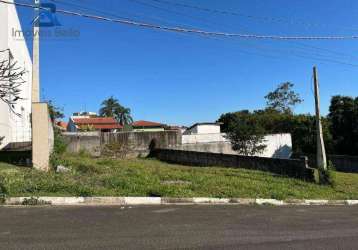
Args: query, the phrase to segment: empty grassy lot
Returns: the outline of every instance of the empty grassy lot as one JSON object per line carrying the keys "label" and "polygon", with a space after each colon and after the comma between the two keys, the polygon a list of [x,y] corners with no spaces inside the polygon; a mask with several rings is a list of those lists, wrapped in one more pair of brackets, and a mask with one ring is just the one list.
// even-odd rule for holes
{"label": "empty grassy lot", "polygon": [[53,172],[45,173],[31,169],[21,168],[6,164],[0,162],[0,193],[2,188],[8,196],[147,196],[182,197],[259,198],[291,199],[295,198],[318,199],[358,199],[358,174],[335,173],[336,183],[334,187],[320,185],[289,178],[277,176],[269,173],[241,169],[188,167],[164,163],[153,159],[113,160],[109,159],[92,159],[86,156],[66,156],[65,162],[72,170],[67,173],[57,173]]}

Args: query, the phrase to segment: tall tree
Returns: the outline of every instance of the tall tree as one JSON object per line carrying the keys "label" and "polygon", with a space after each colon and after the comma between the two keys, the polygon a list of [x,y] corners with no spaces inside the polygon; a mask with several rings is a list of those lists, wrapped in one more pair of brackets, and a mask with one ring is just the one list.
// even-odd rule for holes
{"label": "tall tree", "polygon": [[51,100],[47,102],[49,103],[48,104],[49,114],[52,122],[55,123],[56,120],[64,118],[64,116],[63,109],[58,107],[54,105],[54,104]]}
{"label": "tall tree", "polygon": [[[257,110],[253,112],[250,112],[246,110],[233,113],[222,114],[218,121],[222,123],[222,131],[226,133],[229,132],[235,122],[239,119],[247,119],[248,116],[252,121],[252,126],[258,126],[260,130],[263,129],[265,134],[288,133],[292,135],[293,152],[298,153],[310,153],[314,154],[316,151],[315,117],[311,115],[307,114],[294,115],[287,113],[283,113],[270,109],[263,110]],[[324,118],[322,119],[323,125],[323,131],[327,152],[333,153],[333,147],[332,138],[329,129],[330,120]],[[245,116],[242,116],[244,112]]]}
{"label": "tall tree", "polygon": [[121,106],[117,108],[115,112],[115,116],[116,118],[122,126],[128,125],[132,123],[133,122],[133,118],[131,116],[131,110],[122,106]]}
{"label": "tall tree", "polygon": [[236,116],[232,118],[231,122],[228,126],[227,137],[230,141],[232,145],[233,150],[237,151],[238,153],[243,155],[250,156],[261,153],[265,150],[266,146],[264,143],[264,129],[256,123],[256,122],[249,113],[248,111],[244,111],[236,114]]}
{"label": "tall tree", "polygon": [[335,153],[340,154],[348,154],[352,155],[357,154],[358,146],[357,148],[358,130],[358,119],[357,117],[358,101],[351,97],[345,96],[333,96],[331,100],[331,104],[329,110],[329,117],[331,124],[330,129],[332,136],[334,145]]}
{"label": "tall tree", "polygon": [[120,107],[120,105],[117,99],[112,96],[102,102],[101,105],[102,106],[99,111],[99,115],[105,117],[115,117],[116,110],[117,111]]}
{"label": "tall tree", "polygon": [[303,101],[300,97],[300,95],[293,90],[294,84],[289,82],[286,82],[281,84],[277,87],[278,88],[264,97],[267,101],[267,105],[268,109],[272,109],[283,113],[291,113],[293,112],[293,108],[298,104],[303,102]]}
{"label": "tall tree", "polygon": [[114,117],[122,126],[130,124],[133,122],[133,118],[131,116],[131,110],[128,108],[124,107],[119,103],[117,99],[112,96],[111,97],[107,99],[102,102],[102,106],[99,112],[101,117],[102,116],[109,117]]}

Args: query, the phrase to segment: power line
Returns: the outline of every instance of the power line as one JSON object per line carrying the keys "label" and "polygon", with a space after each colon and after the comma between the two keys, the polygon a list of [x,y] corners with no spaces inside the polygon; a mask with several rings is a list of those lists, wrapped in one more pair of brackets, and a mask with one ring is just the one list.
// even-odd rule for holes
{"label": "power line", "polygon": [[[303,56],[302,54],[297,54],[299,51],[296,54],[296,51],[288,51],[290,55],[300,58],[304,59],[313,60],[318,60],[318,61],[334,63],[344,65],[352,66],[357,67],[357,65],[350,63],[342,61],[340,61],[325,55],[316,54],[312,54],[306,55],[310,52],[302,51],[304,52]],[[70,4],[76,7],[81,9],[85,9],[99,12],[116,17],[122,18],[124,17],[118,16],[115,15],[115,14],[99,10],[98,9],[85,7],[77,4],[73,4],[65,1],[57,0],[50,0],[57,3],[67,4],[70,5]],[[253,48],[265,53],[254,53],[247,51],[240,50],[240,52],[247,54],[260,56],[277,59],[278,58],[276,54],[274,55],[269,55],[266,53],[268,49],[267,48],[263,49],[254,46]],[[224,41],[224,40],[219,37],[209,36],[205,35],[201,35],[199,34],[200,37],[205,38],[215,38],[213,39]],[[321,48],[310,46],[306,46],[309,47],[317,49]],[[187,35],[191,35],[193,34],[182,33],[180,34]],[[342,54],[344,53],[335,52],[335,54]],[[323,50],[327,50],[325,49],[320,49]],[[314,56],[316,57],[312,57],[312,55]],[[334,52],[333,50],[331,53]],[[253,46],[248,46],[251,47]]]}
{"label": "power line", "polygon": [[[270,49],[276,51],[279,53],[281,52],[285,53],[288,52],[289,56],[291,56],[309,60],[314,60],[324,62],[333,63],[337,64],[350,66],[354,67],[358,67],[358,64],[355,64],[338,60],[325,55],[314,53],[303,51],[302,51],[300,55],[300,51],[291,50],[279,49]],[[261,46],[255,46],[251,44],[246,44],[246,46],[248,46],[265,53],[268,49]]]}
{"label": "power line", "polygon": [[[92,19],[111,22],[118,23],[126,25],[158,30],[181,33],[197,34],[202,35],[210,36],[229,37],[233,37],[245,39],[275,40],[354,40],[358,39],[358,35],[344,36],[292,36],[270,35],[262,35],[248,34],[232,33],[209,31],[202,30],[196,29],[190,29],[179,27],[175,27],[163,26],[155,24],[134,21],[132,20],[116,19],[107,17],[88,14],[75,12],[73,11],[59,9],[55,12],[63,14],[82,17]],[[0,0],[0,3],[16,5],[17,6],[44,10],[48,11],[50,9],[30,4],[20,3],[15,3]]]}
{"label": "power line", "polygon": [[[57,4],[59,4],[68,5],[76,8],[79,10],[83,11],[83,10],[87,11],[91,11],[102,14],[117,18],[128,19],[130,20],[130,18],[122,16],[123,15],[118,15],[118,13],[115,13],[98,9],[97,8],[93,8],[70,2],[59,0],[49,0]],[[149,17],[141,14],[137,12],[135,13],[133,13],[125,11],[124,13],[125,13],[128,15],[136,16],[137,17],[148,18],[152,20],[163,22],[167,24],[168,24],[164,19],[156,17],[150,16]]]}
{"label": "power line", "polygon": [[[221,10],[204,7],[199,6],[190,4],[179,3],[165,0],[151,0],[151,1],[168,5],[187,8],[202,11],[211,13],[216,14],[245,17],[245,18],[254,19],[262,21],[277,22],[287,24],[295,24],[304,25],[310,27],[330,27],[327,25],[303,21],[301,20],[295,20],[287,18],[279,18],[263,16],[257,16],[241,13],[243,12],[233,11]],[[348,30],[357,30],[357,28],[341,27],[342,28]]]}
{"label": "power line", "polygon": [[[176,6],[195,9],[203,11],[207,11],[216,14],[214,13],[237,15],[242,15],[247,17],[254,18],[263,19],[263,18],[258,17],[254,16],[249,16],[241,14],[242,13],[223,11],[205,8],[200,7],[186,4],[177,3],[165,0],[151,0],[152,2],[161,3],[168,5]],[[347,57],[352,59],[354,58],[358,58],[358,57],[348,54],[341,52],[315,46],[304,44],[305,43],[293,42],[291,40],[291,43],[295,43],[300,47],[310,48],[308,49],[324,51],[334,55]],[[138,0],[129,0],[131,1],[143,4],[151,7],[165,10],[166,9],[162,8],[149,4],[141,2]],[[288,20],[272,18],[264,17],[264,19],[272,19],[272,20],[281,21],[285,21],[286,24]],[[175,13],[181,13],[175,11]],[[167,10],[170,11],[172,10]],[[187,16],[189,15],[184,15]]]}
{"label": "power line", "polygon": [[209,28],[213,28],[213,23],[216,27],[217,26],[221,25],[217,23],[212,21],[205,18],[201,18],[197,16],[191,15],[190,15],[166,8],[161,7],[148,3],[138,0],[129,0],[130,2],[138,4],[144,6],[156,9],[160,11],[163,11],[168,13],[172,13],[177,16],[182,16],[186,18],[193,19],[191,20],[197,21],[201,23],[205,24],[205,26]]}
{"label": "power line", "polygon": [[358,57],[351,54],[344,53],[342,52],[329,49],[315,46],[310,45],[298,42],[293,42],[297,45],[301,47],[313,49],[323,51],[328,52],[332,54],[334,54],[338,56],[341,56],[353,59],[358,59]]}
{"label": "power line", "polygon": [[[121,18],[130,19],[127,17],[120,16],[116,13],[110,12],[109,11],[101,10],[97,8],[92,8],[77,4],[74,4],[66,1],[60,0],[49,0],[51,1],[58,4],[69,5],[75,6],[78,9],[84,11],[82,10],[92,11],[96,13],[104,14],[105,15],[109,15],[110,17]],[[159,21],[160,22],[166,25],[176,25],[176,22],[174,23],[166,19],[156,16],[148,16],[143,13],[141,13],[141,14],[136,11],[135,13],[131,13],[125,12],[128,14],[134,15],[135,16],[144,18],[148,18],[151,20]],[[186,36],[190,36],[193,34],[178,33],[179,35]]]}
{"label": "power line", "polygon": [[[347,57],[352,58],[358,58],[352,55],[324,48],[322,48],[315,46],[308,45],[303,43],[289,41],[292,43],[290,44],[294,43],[297,44],[299,48],[305,47],[314,50],[318,50],[327,52],[334,55]],[[193,18],[191,19],[196,19],[203,22],[205,20],[201,19],[198,19],[198,17],[190,15],[184,14],[180,12],[165,8],[159,7],[158,6],[146,3],[139,0],[129,0],[129,1],[140,4],[145,6],[172,13],[186,17]],[[152,2],[159,3],[165,3],[172,4],[176,6],[179,5],[180,7],[180,4],[178,4],[163,0],[151,0]],[[206,25],[207,27],[212,28],[214,27],[212,25]],[[212,23],[217,25],[223,26],[222,24],[214,23]],[[329,56],[327,55],[322,55],[316,54],[314,55],[323,56]],[[353,66],[358,66],[349,63],[347,64]],[[339,60],[335,60],[336,63],[339,63]],[[213,22],[210,20],[209,24]],[[341,63],[346,64],[348,63],[343,62]],[[332,60],[333,63],[333,59],[328,59]]]}

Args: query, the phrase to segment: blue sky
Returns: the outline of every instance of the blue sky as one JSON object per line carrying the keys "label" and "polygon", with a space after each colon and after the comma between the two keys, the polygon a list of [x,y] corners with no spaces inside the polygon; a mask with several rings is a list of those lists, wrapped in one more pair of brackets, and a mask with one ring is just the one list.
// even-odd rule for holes
{"label": "blue sky", "polygon": [[[65,16],[57,14],[63,30],[80,32],[80,37],[56,39],[41,38],[41,77],[42,99],[52,99],[58,106],[63,107],[66,115],[82,110],[98,111],[101,101],[112,95],[119,99],[121,104],[131,108],[135,120],[150,120],[171,124],[188,125],[195,122],[216,120],[222,113],[246,109],[259,109],[265,106],[264,96],[282,82],[291,81],[305,101],[295,109],[296,113],[314,113],[314,106],[311,77],[313,64],[318,66],[321,91],[322,111],[327,114],[331,96],[336,94],[358,96],[358,67],[348,64],[358,65],[358,41],[265,41],[213,38],[157,31],[105,22],[101,22],[78,17]],[[358,10],[358,2],[353,0],[310,1],[306,0],[249,0],[166,0],[177,3],[185,3],[210,8],[239,12],[243,14],[239,16],[216,14],[164,4],[151,0],[58,0],[57,8],[66,9],[108,16],[115,15],[142,21],[170,26],[193,27],[205,30],[270,35],[347,35],[358,34],[358,22],[356,18]],[[28,9],[18,8],[24,29],[29,29],[33,11]],[[30,49],[31,41],[27,41]]]}

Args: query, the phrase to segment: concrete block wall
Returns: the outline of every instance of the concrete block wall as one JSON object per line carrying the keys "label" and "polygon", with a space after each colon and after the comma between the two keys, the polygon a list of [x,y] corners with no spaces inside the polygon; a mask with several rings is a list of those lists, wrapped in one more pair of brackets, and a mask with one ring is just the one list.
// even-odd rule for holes
{"label": "concrete block wall", "polygon": [[193,166],[201,166],[208,167],[213,166],[248,169],[264,171],[295,178],[302,179],[308,181],[314,181],[314,173],[313,169],[309,169],[307,163],[307,159],[279,159],[260,157],[241,156],[237,155],[223,154],[198,152],[168,149],[156,149],[153,154],[157,159],[171,163]]}
{"label": "concrete block wall", "polygon": [[102,151],[106,145],[114,144],[124,145],[122,149],[127,151],[127,157],[136,157],[140,156],[145,157],[149,155],[151,148],[158,147],[168,148],[169,147],[174,147],[181,143],[181,135],[179,131],[159,131],[155,132],[129,132],[107,133],[101,133],[101,145]]}
{"label": "concrete block wall", "polygon": [[111,144],[115,144],[119,145],[118,149],[125,151],[124,154],[128,158],[141,156],[144,157],[148,156],[153,146],[158,147],[175,147],[181,143],[181,133],[178,131],[161,131],[159,132],[122,132],[114,133],[86,132],[64,133],[64,137],[67,144],[67,151],[71,153],[78,153],[84,150],[93,156],[98,157],[103,153],[107,153],[106,146],[110,146]]}
{"label": "concrete block wall", "polygon": [[81,151],[85,151],[91,154],[92,156],[99,157],[101,153],[100,133],[98,132],[83,132],[79,133],[75,132],[73,133],[67,132],[63,134],[64,139],[67,145],[67,152],[72,153],[80,153]]}
{"label": "concrete block wall", "polygon": [[[358,156],[340,155],[327,155],[327,160],[332,162],[333,165],[337,171],[349,173],[358,173]],[[316,155],[312,154],[295,154],[291,157],[294,158],[298,158],[303,156],[301,155],[304,155],[308,157],[308,163],[310,167],[315,168],[317,167],[316,160]]]}

